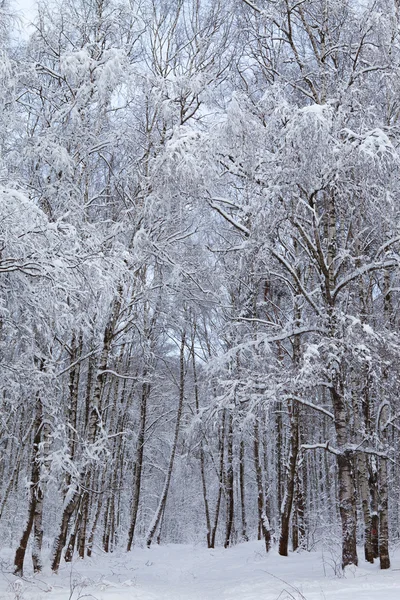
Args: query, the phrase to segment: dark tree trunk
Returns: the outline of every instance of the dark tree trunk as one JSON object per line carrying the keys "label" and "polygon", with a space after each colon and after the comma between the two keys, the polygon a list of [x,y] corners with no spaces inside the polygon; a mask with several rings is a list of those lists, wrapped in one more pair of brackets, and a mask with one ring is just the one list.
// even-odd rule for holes
{"label": "dark tree trunk", "polygon": [[29,501],[27,521],[17,549],[14,560],[14,564],[15,568],[14,572],[16,575],[23,576],[23,568],[27,545],[34,526],[34,540],[32,556],[34,571],[37,572],[41,571],[42,567],[40,555],[43,535],[42,524],[43,492],[40,485],[40,449],[41,437],[43,426],[43,420],[41,400],[38,396],[36,399],[36,416],[34,424],[34,432],[31,474],[31,482],[29,492]]}
{"label": "dark tree trunk", "polygon": [[244,441],[243,438],[240,442],[239,451],[239,480],[240,492],[241,510],[242,532],[242,538],[244,541],[248,541],[247,528],[246,514],[245,491],[245,448]]}
{"label": "dark tree trunk", "polygon": [[390,569],[389,544],[389,530],[388,507],[388,467],[386,458],[380,458],[379,470],[380,496],[379,527],[379,549],[380,569]]}
{"label": "dark tree trunk", "polygon": [[288,551],[290,524],[290,520],[294,496],[296,473],[299,444],[299,430],[298,407],[297,402],[292,400],[289,404],[290,430],[290,451],[288,463],[286,486],[285,496],[282,504],[281,521],[281,527],[279,543],[279,554],[282,556],[288,556]]}
{"label": "dark tree trunk", "polygon": [[[131,520],[128,536],[127,552],[131,550],[133,542],[139,506],[144,451],[145,437],[147,406],[148,399],[150,395],[150,385],[145,381],[143,381],[142,388],[140,410],[140,415],[139,430],[136,445],[136,452],[134,472],[135,473],[133,494],[131,510]],[[146,369],[143,373],[143,379],[145,380],[147,375]]]}
{"label": "dark tree trunk", "polygon": [[80,495],[77,487],[75,486],[70,489],[67,495],[62,516],[59,533],[55,540],[53,552],[53,556],[51,564],[51,568],[53,572],[57,573],[59,568],[63,549],[66,544],[70,520],[78,505],[80,499]]}
{"label": "dark tree trunk", "polygon": [[234,484],[233,461],[233,418],[230,412],[228,419],[227,451],[227,464],[225,480],[226,500],[226,522],[224,548],[226,548],[230,545],[233,527],[234,513]]}

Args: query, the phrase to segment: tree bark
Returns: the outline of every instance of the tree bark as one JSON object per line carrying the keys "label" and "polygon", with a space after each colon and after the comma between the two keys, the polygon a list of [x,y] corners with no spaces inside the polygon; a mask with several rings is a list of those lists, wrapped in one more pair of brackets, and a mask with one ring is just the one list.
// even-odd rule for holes
{"label": "tree bark", "polygon": [[298,452],[299,448],[299,429],[298,406],[296,401],[290,400],[289,403],[290,430],[290,450],[287,473],[285,497],[282,504],[281,519],[281,527],[279,543],[279,554],[282,556],[288,556],[289,533],[290,519],[294,497],[295,482]]}
{"label": "tree bark", "polygon": [[180,364],[179,393],[179,398],[175,430],[167,474],[159,504],[148,531],[146,538],[146,544],[149,549],[153,540],[153,539],[166,505],[173,468],[177,448],[180,429],[180,425],[184,401],[185,366],[184,362],[186,338],[184,331],[181,338],[179,366]]}
{"label": "tree bark", "polygon": [[227,451],[227,465],[225,477],[226,503],[226,522],[224,548],[226,548],[230,545],[233,527],[234,515],[234,483],[233,460],[233,418],[232,413],[229,413],[228,420]]}
{"label": "tree bark", "polygon": [[143,380],[141,397],[139,429],[136,445],[135,467],[134,469],[135,475],[131,511],[131,521],[128,536],[127,552],[131,550],[133,542],[139,506],[141,486],[141,481],[143,465],[146,423],[147,409],[147,404],[150,393],[150,384],[145,381],[147,376],[147,370],[144,370],[143,375]]}
{"label": "tree bark", "polygon": [[64,505],[59,532],[55,540],[53,550],[53,555],[51,563],[51,568],[53,572],[57,573],[59,568],[63,549],[65,546],[67,538],[69,523],[72,516],[78,505],[80,498],[80,494],[77,485],[71,485],[64,501]]}
{"label": "tree bark", "polygon": [[265,544],[266,552],[269,552],[271,544],[271,535],[270,526],[266,510],[266,503],[265,492],[263,482],[262,470],[259,453],[260,453],[259,428],[258,418],[256,414],[254,425],[253,442],[254,463],[258,495],[257,493],[257,501],[259,524],[259,529],[261,530]]}
{"label": "tree bark", "polygon": [[349,565],[358,565],[358,560],[356,542],[357,525],[356,496],[353,459],[351,452],[345,450],[348,440],[348,427],[345,404],[342,392],[337,390],[337,383],[330,388],[335,419],[336,440],[341,451],[337,458],[339,497],[339,507],[342,530],[342,569]]}
{"label": "tree bark", "polygon": [[217,498],[214,514],[213,527],[212,525],[210,548],[214,548],[215,546],[216,534],[218,526],[221,502],[223,493],[225,492],[224,485],[224,464],[225,442],[225,426],[226,414],[224,409],[222,412],[219,440],[219,482]]}
{"label": "tree bark", "polygon": [[[207,485],[205,469],[205,459],[203,441],[203,434],[200,443],[200,468],[205,515],[206,523],[206,531],[207,547],[211,549],[211,523],[209,505],[207,491]],[[196,415],[199,415],[200,408],[199,395],[199,387],[197,373],[195,349],[196,326],[194,323],[191,348],[191,353],[193,373]]]}
{"label": "tree bark", "polygon": [[241,511],[242,533],[242,541],[248,541],[247,528],[246,512],[245,491],[245,448],[244,441],[245,440],[241,439],[239,449],[239,479],[240,493]]}
{"label": "tree bark", "polygon": [[364,453],[360,453],[357,457],[358,486],[360,494],[364,524],[364,552],[366,561],[372,563],[374,562],[374,556],[372,540],[372,524],[370,494],[370,489],[368,483],[368,472],[367,457]]}
{"label": "tree bark", "polygon": [[[34,539],[32,553],[33,568],[35,572],[40,572],[42,568],[41,555],[41,551],[43,535],[42,523],[43,503],[43,490],[41,486],[41,455],[40,446],[42,438],[42,433],[44,425],[43,420],[43,409],[39,393],[37,393],[36,402],[36,415],[34,425],[34,433],[31,468],[31,478],[29,492],[29,501],[27,521],[17,549],[15,554],[14,563],[15,568],[14,573],[22,577],[23,573],[24,560],[27,546],[33,528],[34,530]],[[43,364],[40,369],[43,370]]]}
{"label": "tree bark", "polygon": [[379,491],[380,499],[379,522],[379,549],[380,569],[390,569],[389,544],[389,530],[388,507],[388,462],[386,458],[381,457],[379,463]]}

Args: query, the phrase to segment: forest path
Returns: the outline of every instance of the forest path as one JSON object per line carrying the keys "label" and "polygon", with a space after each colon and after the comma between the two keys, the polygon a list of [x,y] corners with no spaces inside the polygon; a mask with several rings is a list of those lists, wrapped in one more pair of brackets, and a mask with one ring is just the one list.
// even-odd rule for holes
{"label": "forest path", "polygon": [[47,568],[40,577],[33,577],[28,573],[23,581],[10,575],[6,565],[10,557],[5,558],[0,579],[0,600],[9,600],[135,600],[398,600],[400,596],[400,552],[394,553],[392,570],[381,572],[378,565],[368,565],[362,561],[359,568],[348,570],[345,577],[334,576],[335,561],[331,554],[319,552],[291,554],[288,558],[279,557],[274,549],[267,557],[260,542],[250,542],[225,550],[221,548],[209,550],[199,546],[178,545],[156,546],[148,550],[136,548],[130,555],[119,552],[113,555],[97,557],[83,561],[76,561],[71,565],[63,564],[58,576],[52,575]]}

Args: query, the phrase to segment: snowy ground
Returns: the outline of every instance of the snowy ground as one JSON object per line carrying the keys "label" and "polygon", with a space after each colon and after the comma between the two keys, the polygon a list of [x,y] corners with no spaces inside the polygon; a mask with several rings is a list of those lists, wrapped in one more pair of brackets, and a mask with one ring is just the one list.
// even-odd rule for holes
{"label": "snowy ground", "polygon": [[293,554],[286,558],[279,557],[275,550],[266,556],[261,543],[251,542],[226,550],[222,549],[208,550],[199,546],[173,545],[153,548],[149,550],[137,548],[129,555],[122,553],[75,562],[71,565],[63,565],[58,576],[53,575],[47,570],[36,578],[28,573],[22,581],[11,575],[10,555],[3,555],[0,582],[0,600],[81,600],[85,599],[108,600],[400,600],[400,550],[392,558],[392,570],[380,572],[378,565],[366,565],[363,560],[360,568],[348,570],[345,577],[335,576],[336,562],[331,553],[314,552],[310,553],[304,552]]}

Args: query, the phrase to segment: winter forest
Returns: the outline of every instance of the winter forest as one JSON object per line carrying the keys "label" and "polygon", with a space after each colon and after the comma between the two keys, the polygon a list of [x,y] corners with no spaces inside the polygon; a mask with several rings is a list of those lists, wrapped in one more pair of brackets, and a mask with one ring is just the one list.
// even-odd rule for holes
{"label": "winter forest", "polygon": [[400,541],[400,312],[400,2],[389,0],[40,0],[31,27],[22,35],[12,0],[0,0],[0,526],[2,546],[12,549],[12,570],[17,576],[47,568],[54,573],[73,560],[161,545],[193,544],[227,552],[240,543],[260,540],[265,564],[271,551],[289,561],[293,551],[311,554],[321,548],[334,554],[339,568],[377,563],[376,575],[390,567],[390,551]]}

